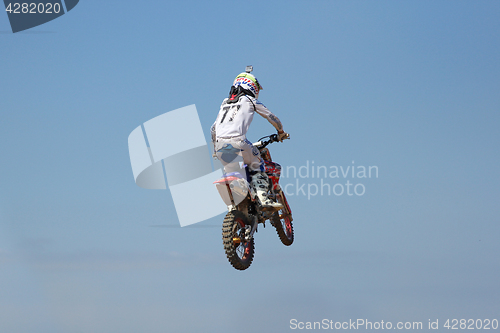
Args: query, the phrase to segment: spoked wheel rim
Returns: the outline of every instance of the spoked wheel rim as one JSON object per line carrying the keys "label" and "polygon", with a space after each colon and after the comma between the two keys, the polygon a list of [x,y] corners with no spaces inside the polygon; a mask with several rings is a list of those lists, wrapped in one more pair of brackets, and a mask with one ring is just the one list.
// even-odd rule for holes
{"label": "spoked wheel rim", "polygon": [[236,253],[238,257],[242,260],[247,260],[250,254],[250,243],[245,240],[245,224],[243,220],[239,218],[236,218],[235,221],[236,222],[233,226],[233,244]]}
{"label": "spoked wheel rim", "polygon": [[284,232],[288,239],[292,239],[293,233],[292,225],[289,217],[285,217],[281,219],[280,219]]}
{"label": "spoked wheel rim", "polygon": [[282,228],[284,235],[288,240],[293,241],[293,229],[292,224],[289,217],[287,216],[282,216],[286,214],[286,213],[281,210],[280,209],[278,213],[280,217],[281,230]]}
{"label": "spoked wheel rim", "polygon": [[[281,209],[275,213],[272,219],[273,224],[275,227],[279,237],[281,241],[284,245],[289,246],[293,243],[294,239],[293,227],[291,218],[287,209]],[[286,204],[282,198],[278,195],[278,201],[283,204]]]}

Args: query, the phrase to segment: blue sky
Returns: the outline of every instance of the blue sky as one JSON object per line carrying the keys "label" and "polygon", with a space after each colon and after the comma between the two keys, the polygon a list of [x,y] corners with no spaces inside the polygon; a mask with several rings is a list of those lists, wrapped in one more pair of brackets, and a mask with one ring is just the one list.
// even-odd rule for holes
{"label": "blue sky", "polygon": [[[363,319],[395,322],[439,320],[441,329],[446,319],[499,319],[499,188],[500,62],[500,3],[492,1],[253,1],[111,2],[81,1],[69,14],[25,32],[11,34],[7,15],[0,15],[0,112],[1,118],[0,263],[0,332],[221,332],[290,332],[290,320],[306,321]],[[368,179],[323,179],[331,184],[363,183],[365,195],[288,195],[294,215],[295,241],[291,247],[284,247],[271,227],[258,230],[254,264],[244,272],[235,271],[225,259],[221,238],[222,214],[194,227],[180,228],[169,191],[144,190],[134,184],[126,140],[132,129],[157,115],[195,103],[206,135],[235,76],[251,63],[262,86],[261,101],[281,119],[292,140],[271,146],[272,157],[284,166],[323,165],[334,166],[378,166],[379,176]],[[248,135],[252,142],[274,130],[265,120],[256,117]],[[320,184],[320,179],[298,179],[307,184]],[[282,179],[292,189],[296,179]]]}

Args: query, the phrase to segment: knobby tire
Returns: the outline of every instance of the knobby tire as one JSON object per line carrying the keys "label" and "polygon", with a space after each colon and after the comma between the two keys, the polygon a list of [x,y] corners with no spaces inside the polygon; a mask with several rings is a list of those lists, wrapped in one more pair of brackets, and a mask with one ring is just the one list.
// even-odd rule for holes
{"label": "knobby tire", "polygon": [[227,257],[230,263],[235,269],[244,270],[250,266],[253,260],[254,254],[254,241],[253,237],[250,241],[245,242],[244,238],[245,232],[245,225],[247,224],[247,220],[245,216],[242,212],[236,210],[228,212],[223,222],[222,232],[224,248]]}

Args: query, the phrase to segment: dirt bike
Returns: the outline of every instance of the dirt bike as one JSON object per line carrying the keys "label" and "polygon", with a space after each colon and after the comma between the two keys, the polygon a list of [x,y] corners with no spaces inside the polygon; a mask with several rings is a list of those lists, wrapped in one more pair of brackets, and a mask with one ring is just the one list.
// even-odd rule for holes
{"label": "dirt bike", "polygon": [[214,182],[223,200],[228,207],[228,212],[223,221],[222,231],[223,243],[226,255],[231,265],[238,270],[245,270],[251,265],[254,255],[254,234],[257,230],[260,223],[265,227],[266,219],[274,226],[282,243],[287,246],[291,245],[294,239],[292,211],[279,184],[279,180],[281,173],[281,166],[272,161],[270,153],[267,147],[270,143],[279,142],[278,136],[274,134],[261,138],[258,142],[253,144],[259,150],[264,163],[264,167],[270,183],[269,198],[283,205],[283,209],[269,211],[262,209],[260,205],[254,189],[250,184],[250,173],[247,166],[240,167],[240,171],[227,172],[221,178]]}

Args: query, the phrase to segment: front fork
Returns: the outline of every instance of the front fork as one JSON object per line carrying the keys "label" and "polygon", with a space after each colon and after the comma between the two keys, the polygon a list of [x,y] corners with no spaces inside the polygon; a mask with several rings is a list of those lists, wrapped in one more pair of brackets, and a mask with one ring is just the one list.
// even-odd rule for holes
{"label": "front fork", "polygon": [[280,219],[287,217],[292,221],[293,221],[293,219],[291,209],[283,192],[280,186],[278,185],[276,191],[275,189],[276,194],[276,198],[278,202],[283,203],[284,207],[282,210],[282,214],[278,215]]}

